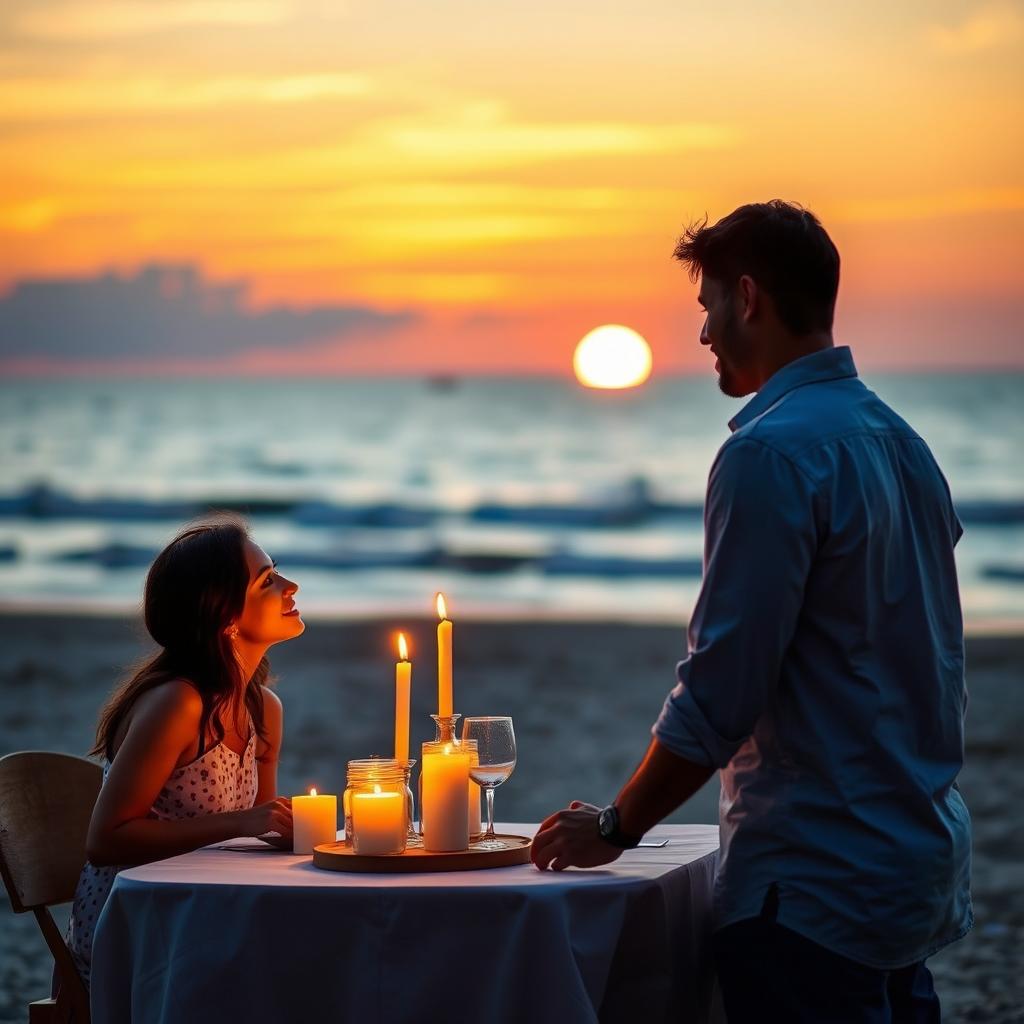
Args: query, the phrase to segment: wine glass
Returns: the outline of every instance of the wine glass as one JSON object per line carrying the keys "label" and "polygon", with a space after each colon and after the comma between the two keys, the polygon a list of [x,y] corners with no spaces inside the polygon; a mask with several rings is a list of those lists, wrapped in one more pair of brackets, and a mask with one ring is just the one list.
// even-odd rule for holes
{"label": "wine glass", "polygon": [[504,849],[506,844],[495,838],[493,805],[495,788],[510,777],[516,765],[516,745],[512,717],[494,716],[481,716],[464,718],[462,737],[463,741],[476,741],[479,762],[470,766],[470,778],[486,791],[487,828],[483,838],[473,845],[475,849],[489,850]]}

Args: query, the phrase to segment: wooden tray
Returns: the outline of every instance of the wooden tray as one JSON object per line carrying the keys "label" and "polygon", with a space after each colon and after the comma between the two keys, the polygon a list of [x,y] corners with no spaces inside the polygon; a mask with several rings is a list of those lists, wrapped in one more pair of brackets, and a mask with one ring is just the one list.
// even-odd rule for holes
{"label": "wooden tray", "polygon": [[335,871],[393,873],[459,871],[495,868],[529,863],[531,839],[519,835],[498,834],[494,837],[505,842],[507,848],[499,850],[470,850],[450,852],[429,852],[420,847],[409,847],[402,855],[384,856],[356,855],[344,841],[317,845],[313,852],[313,864],[318,868]]}

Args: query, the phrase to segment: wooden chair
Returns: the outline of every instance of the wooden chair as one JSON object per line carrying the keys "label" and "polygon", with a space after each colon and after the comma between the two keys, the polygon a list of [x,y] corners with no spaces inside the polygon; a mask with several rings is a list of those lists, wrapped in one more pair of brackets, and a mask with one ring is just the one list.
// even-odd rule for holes
{"label": "wooden chair", "polygon": [[86,839],[90,818],[102,780],[102,770],[96,763],[71,755],[39,751],[12,753],[0,759],[0,873],[15,913],[33,912],[54,960],[59,984],[57,999],[44,999],[29,1004],[29,1024],[89,1024],[89,997],[66,944],[48,909],[52,906],[72,901],[86,854]]}

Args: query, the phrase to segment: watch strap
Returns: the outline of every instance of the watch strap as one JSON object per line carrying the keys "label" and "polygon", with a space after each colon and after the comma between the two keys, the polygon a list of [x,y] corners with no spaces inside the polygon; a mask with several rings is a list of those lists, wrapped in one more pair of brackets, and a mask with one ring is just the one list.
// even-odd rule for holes
{"label": "watch strap", "polygon": [[618,809],[614,804],[610,804],[600,812],[598,823],[599,834],[603,840],[620,849],[631,849],[638,846],[642,837],[629,836],[622,831]]}

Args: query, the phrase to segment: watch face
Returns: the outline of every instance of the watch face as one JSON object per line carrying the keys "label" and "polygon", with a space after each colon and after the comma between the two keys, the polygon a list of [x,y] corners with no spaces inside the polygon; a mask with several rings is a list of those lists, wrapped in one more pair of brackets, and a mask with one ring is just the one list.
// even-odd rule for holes
{"label": "watch face", "polygon": [[615,831],[616,823],[614,810],[610,807],[606,807],[599,813],[598,824],[600,834],[605,837],[609,836]]}

